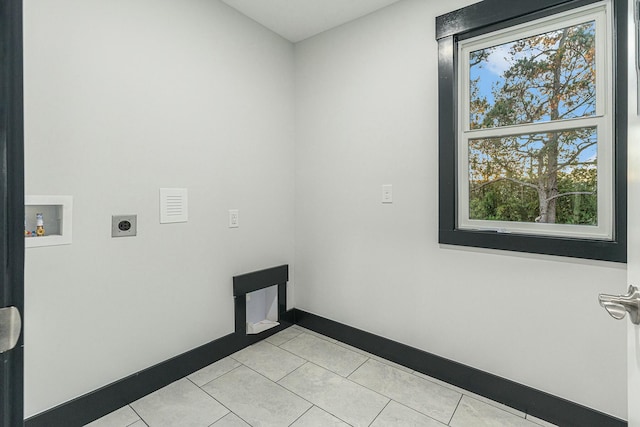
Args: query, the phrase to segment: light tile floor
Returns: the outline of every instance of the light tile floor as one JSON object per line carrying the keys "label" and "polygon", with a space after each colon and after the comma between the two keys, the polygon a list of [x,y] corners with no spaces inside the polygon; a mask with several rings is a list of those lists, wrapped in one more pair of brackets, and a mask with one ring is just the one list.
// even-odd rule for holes
{"label": "light tile floor", "polygon": [[268,338],[214,363],[88,425],[92,427],[279,427],[384,426],[467,427],[548,427],[552,425],[521,412],[484,398],[295,325]]}

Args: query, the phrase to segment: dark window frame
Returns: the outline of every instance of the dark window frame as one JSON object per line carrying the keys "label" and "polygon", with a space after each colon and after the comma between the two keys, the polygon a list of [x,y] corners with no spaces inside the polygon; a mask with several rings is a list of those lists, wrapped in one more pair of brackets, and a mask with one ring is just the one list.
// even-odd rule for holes
{"label": "dark window frame", "polygon": [[614,236],[611,240],[516,234],[461,229],[457,228],[457,136],[458,132],[457,71],[457,42],[463,40],[600,1],[594,0],[485,0],[436,18],[436,38],[438,42],[439,136],[439,243],[446,244],[608,261],[626,262],[627,206],[626,196],[627,158],[627,0],[612,0],[614,26],[613,30],[614,68],[613,72],[614,94],[613,142],[614,158],[613,178],[614,186],[613,202]]}

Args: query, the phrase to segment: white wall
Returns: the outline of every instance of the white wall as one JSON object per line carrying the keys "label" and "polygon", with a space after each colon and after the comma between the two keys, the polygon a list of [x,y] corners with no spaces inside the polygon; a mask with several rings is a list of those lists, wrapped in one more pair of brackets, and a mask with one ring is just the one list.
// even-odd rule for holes
{"label": "white wall", "polygon": [[[464,0],[441,2],[404,0],[381,11],[296,45],[296,272],[296,307],[469,365],[626,419],[625,322],[614,322],[597,303],[598,292],[625,292],[625,267],[618,264],[442,246],[437,243],[438,212],[437,53],[434,17],[471,3]],[[393,184],[394,204],[381,205],[381,184]]]}
{"label": "white wall", "polygon": [[[25,416],[32,415],[234,331],[232,275],[293,261],[293,45],[219,2],[211,0],[25,0],[25,34],[26,186],[28,195],[73,195],[73,245],[28,249],[26,267]],[[189,223],[159,225],[158,192],[159,187],[186,187],[189,191]],[[138,214],[138,237],[111,239],[111,214]],[[228,229],[227,209],[240,209],[240,229]]]}
{"label": "white wall", "polygon": [[[296,74],[292,45],[218,2],[209,0],[89,0],[25,0],[26,193],[74,195],[73,245],[27,249],[26,284],[26,417],[234,331],[231,275],[293,261],[294,185],[294,81],[296,86],[295,215],[296,245],[295,274],[297,307],[535,387],[622,418],[626,417],[624,323],[612,321],[596,303],[596,293],[625,291],[625,267],[615,264],[438,246],[437,241],[437,66],[434,17],[470,3],[464,0],[440,3],[408,0],[296,45]],[[187,224],[158,224],[158,191],[159,187],[188,187],[191,219]],[[110,239],[110,215],[138,213],[138,237]],[[394,184],[394,205],[380,205],[381,184]],[[227,209],[240,208],[241,228],[227,229]]]}

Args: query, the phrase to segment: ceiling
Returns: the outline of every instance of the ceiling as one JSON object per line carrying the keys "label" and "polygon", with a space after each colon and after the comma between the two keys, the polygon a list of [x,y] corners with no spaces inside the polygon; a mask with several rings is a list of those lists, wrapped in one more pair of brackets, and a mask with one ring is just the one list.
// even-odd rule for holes
{"label": "ceiling", "polygon": [[290,41],[294,43],[315,35],[363,16],[394,3],[400,0],[221,0],[225,3]]}

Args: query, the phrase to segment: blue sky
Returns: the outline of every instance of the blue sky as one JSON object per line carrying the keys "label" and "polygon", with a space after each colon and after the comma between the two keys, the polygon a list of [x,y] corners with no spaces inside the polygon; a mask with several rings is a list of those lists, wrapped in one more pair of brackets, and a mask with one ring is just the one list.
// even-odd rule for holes
{"label": "blue sky", "polygon": [[[513,55],[510,52],[516,42],[510,42],[482,49],[490,52],[486,60],[474,66],[469,68],[470,80],[473,81],[477,79],[477,86],[479,90],[479,98],[486,98],[491,106],[495,101],[492,90],[495,85],[503,86],[504,82],[503,73],[507,70],[520,59],[533,56],[540,53],[540,50],[534,48],[524,50]],[[592,107],[575,113],[573,117],[593,114]],[[588,31],[593,34],[595,33],[595,22],[592,21],[579,26],[588,26]],[[530,89],[531,93],[535,95],[539,95],[542,93],[537,89]],[[561,103],[559,107],[562,112],[565,103]],[[549,120],[549,116],[546,116],[539,121]],[[540,56],[537,60],[544,60],[544,56]],[[549,32],[547,34],[558,33],[554,32]]]}
{"label": "blue sky", "polygon": [[[495,85],[503,86],[504,80],[503,73],[513,65],[518,60],[539,53],[537,49],[528,49],[513,55],[509,54],[515,43],[515,41],[483,49],[490,51],[488,58],[480,64],[469,68],[470,80],[478,79],[477,86],[479,90],[479,98],[486,98],[490,105],[495,102],[492,90]],[[597,144],[580,153],[579,160],[584,162],[597,159]],[[581,116],[586,112],[588,116],[594,113],[592,105],[588,111],[584,109],[571,116]],[[593,21],[582,25],[588,25],[588,31],[595,34],[595,23]],[[533,95],[540,95],[539,89],[531,89]],[[565,106],[562,102],[559,107],[561,114]],[[532,144],[531,149],[542,148],[542,143],[536,143],[541,146],[539,148]],[[539,121],[550,120],[548,115]]]}

